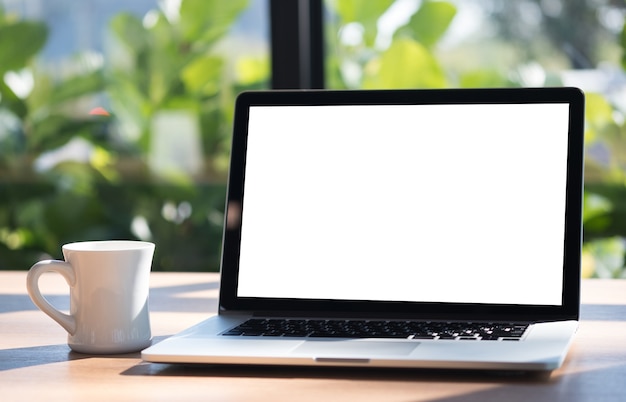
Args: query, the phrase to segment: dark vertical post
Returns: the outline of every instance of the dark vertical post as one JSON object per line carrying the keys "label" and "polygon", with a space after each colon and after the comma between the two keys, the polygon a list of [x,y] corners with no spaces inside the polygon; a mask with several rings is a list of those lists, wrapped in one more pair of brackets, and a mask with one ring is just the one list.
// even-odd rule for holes
{"label": "dark vertical post", "polygon": [[272,89],[315,89],[324,88],[324,49],[322,0],[270,0],[272,83]]}

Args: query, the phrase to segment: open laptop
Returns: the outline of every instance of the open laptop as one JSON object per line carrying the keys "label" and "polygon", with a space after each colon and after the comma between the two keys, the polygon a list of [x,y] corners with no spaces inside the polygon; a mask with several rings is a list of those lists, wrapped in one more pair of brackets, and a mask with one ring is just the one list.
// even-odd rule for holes
{"label": "open laptop", "polygon": [[265,91],[241,93],[236,102],[224,237],[218,315],[142,351],[144,361],[185,363],[553,370],[562,364],[578,325],[580,273],[584,103],[583,92],[574,88],[517,89],[329,91]]}

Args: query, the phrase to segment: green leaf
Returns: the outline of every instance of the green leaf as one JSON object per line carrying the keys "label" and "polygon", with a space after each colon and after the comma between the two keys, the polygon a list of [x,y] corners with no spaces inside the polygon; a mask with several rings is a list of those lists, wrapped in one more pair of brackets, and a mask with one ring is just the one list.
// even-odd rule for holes
{"label": "green leaf", "polygon": [[114,114],[118,117],[125,117],[136,122],[138,127],[143,127],[147,116],[151,115],[152,109],[151,105],[145,93],[141,92],[133,83],[125,80],[119,79],[114,86],[109,86],[108,93],[111,98]]}
{"label": "green leaf", "polygon": [[187,90],[191,92],[201,93],[207,95],[212,95],[218,92],[224,63],[222,58],[214,56],[204,56],[196,59],[185,67],[181,73],[181,77]]}
{"label": "green leaf", "polygon": [[157,19],[156,23],[150,28],[150,33],[152,41],[148,53],[137,62],[139,68],[145,68],[147,81],[145,83],[146,87],[141,89],[149,93],[149,98],[153,105],[157,108],[170,96],[177,91],[178,88],[182,89],[182,84],[180,81],[180,69],[190,60],[191,56],[188,51],[188,46],[180,44],[180,39],[175,33],[174,27],[163,17]]}
{"label": "green leaf", "polygon": [[396,1],[394,0],[337,0],[331,4],[341,19],[343,24],[354,22],[367,23],[376,22],[381,15]]}
{"label": "green leaf", "polygon": [[601,95],[592,93],[587,93],[585,101],[585,118],[587,123],[597,126],[603,126],[609,123],[613,122],[613,109],[609,102]]}
{"label": "green leaf", "polygon": [[377,23],[380,16],[386,12],[395,0],[336,0],[332,5],[339,16],[342,25],[356,22],[362,25],[364,29],[364,36],[366,45],[372,47],[377,35]]}
{"label": "green leaf", "polygon": [[47,39],[48,31],[47,27],[43,23],[24,21],[0,26],[0,77],[5,71],[19,70],[25,67],[28,63],[43,47]]}
{"label": "green leaf", "polygon": [[485,70],[476,70],[462,74],[460,78],[460,87],[465,88],[478,88],[501,87],[506,87],[511,86],[510,81],[505,76],[494,70],[483,69]]}
{"label": "green leaf", "polygon": [[183,0],[180,9],[180,19],[179,24],[183,39],[189,42],[196,42],[199,38],[204,42],[212,42],[224,35],[231,28],[232,24],[240,13],[248,6],[248,0]]}
{"label": "green leaf", "polygon": [[11,89],[4,81],[0,80],[0,108],[5,108],[11,111],[13,114],[21,119],[23,119],[27,116],[28,112],[28,108],[25,102],[16,95]]}
{"label": "green leaf", "polygon": [[110,23],[110,28],[119,40],[126,45],[127,49],[134,52],[134,57],[149,46],[149,36],[142,23],[138,18],[131,14],[127,13],[120,13],[113,18]]}
{"label": "green leaf", "polygon": [[382,54],[379,60],[372,61],[366,68],[366,77],[362,86],[367,89],[380,88],[441,88],[446,86],[446,81],[444,73],[434,56],[422,45],[410,39],[395,39],[389,49]]}
{"label": "green leaf", "polygon": [[248,56],[243,56],[238,59],[235,67],[238,85],[250,85],[268,80],[270,75],[270,67],[268,57]]}
{"label": "green leaf", "polygon": [[56,86],[52,92],[49,100],[51,105],[57,105],[63,102],[75,100],[79,97],[99,92],[105,89],[105,82],[102,72],[98,70],[91,73],[81,75],[72,77],[62,82]]}
{"label": "green leaf", "polygon": [[[588,191],[584,195],[583,221],[587,226],[587,223],[593,219],[604,216],[609,213],[613,210],[613,206],[610,200],[605,197],[601,195],[592,193]],[[599,228],[594,228],[597,230]]]}
{"label": "green leaf", "polygon": [[88,138],[94,133],[96,129],[102,122],[97,119],[90,119],[88,116],[83,119],[70,119],[68,116],[58,113],[47,115],[40,119],[37,119],[32,122],[32,129],[29,133],[28,140],[30,149],[36,153],[57,148],[63,145],[76,136],[81,135]]}
{"label": "green leaf", "polygon": [[455,16],[457,11],[455,6],[451,3],[440,1],[425,1],[418,10],[411,18],[407,26],[411,31],[415,40],[430,48],[434,46],[441,38],[447,30]]}

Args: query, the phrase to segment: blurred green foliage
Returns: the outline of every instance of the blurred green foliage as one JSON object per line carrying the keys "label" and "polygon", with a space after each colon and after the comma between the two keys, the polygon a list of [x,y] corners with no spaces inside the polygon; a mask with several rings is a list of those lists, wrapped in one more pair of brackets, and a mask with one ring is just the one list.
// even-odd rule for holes
{"label": "blurred green foliage", "polygon": [[[114,42],[104,63],[91,63],[77,54],[74,73],[60,79],[52,77],[36,63],[36,56],[47,41],[48,28],[40,22],[24,21],[0,11],[0,269],[27,269],[40,258],[61,258],[61,244],[74,241],[106,239],[142,239],[157,243],[153,270],[216,271],[219,267],[226,174],[234,99],[239,90],[266,86],[268,74],[246,75],[245,66],[254,63],[267,73],[266,60],[241,60],[243,80],[231,73],[228,57],[216,50],[240,12],[247,7],[248,0],[182,0],[178,16],[167,15],[162,9],[154,9],[142,20],[123,12],[109,23]],[[182,154],[182,166],[162,163],[156,142],[165,141],[165,150],[191,135],[192,152],[201,156],[201,162],[189,169]],[[169,116],[170,123],[157,139],[154,134],[162,117]],[[103,107],[108,113],[88,113],[97,106]]]}
{"label": "blurred green foliage", "polygon": [[447,32],[457,13],[457,8],[452,2],[431,0],[423,1],[391,35],[390,43],[380,43],[381,31],[380,18],[394,4],[394,0],[373,0],[365,2],[356,0],[327,0],[333,13],[333,17],[327,27],[327,35],[331,49],[328,53],[327,70],[327,86],[331,88],[364,88],[368,89],[383,88],[426,88],[520,86],[518,82],[500,71],[484,66],[480,68],[462,72],[446,70],[437,56],[436,49],[438,44]]}
{"label": "blurred green foliage", "polygon": [[[358,0],[329,0],[333,12],[332,27],[327,28],[331,47],[327,69],[329,86],[333,88],[386,88],[509,87],[524,86],[520,71],[504,72],[500,69],[490,68],[488,63],[473,64],[462,68],[458,66],[444,67],[437,53],[437,47],[457,14],[456,4],[447,1],[423,0],[406,21],[395,29],[389,43],[380,43],[380,19],[395,2],[388,0],[369,0],[365,8]],[[603,94],[586,93],[586,149],[584,215],[583,277],[626,277],[624,265],[626,250],[626,194],[626,126],[623,106]],[[563,85],[557,78],[547,75],[544,85]],[[620,37],[622,49],[626,49],[626,29]],[[626,69],[626,53],[624,53],[622,64]]]}
{"label": "blurred green foliage", "polygon": [[[174,17],[157,8],[141,20],[127,13],[118,14],[109,25],[115,41],[103,64],[95,64],[78,54],[74,61],[77,71],[62,78],[52,77],[36,63],[36,57],[47,41],[48,29],[43,23],[21,20],[0,10],[0,269],[27,269],[40,258],[60,257],[60,245],[70,241],[118,238],[134,238],[155,241],[157,248],[153,270],[205,271],[218,270],[227,166],[234,97],[240,90],[266,87],[270,63],[262,57],[239,58],[235,64],[216,50],[248,0],[182,0],[178,15]],[[328,0],[333,20],[325,26],[331,49],[327,57],[327,86],[331,88],[422,88],[524,86],[519,75],[479,63],[461,68],[445,67],[437,53],[438,46],[456,16],[456,5],[450,1],[424,0],[388,38],[388,43],[381,43],[380,18],[393,4],[395,0]],[[583,276],[625,277],[626,244],[626,146],[626,127],[623,106],[604,95],[587,93]],[[197,137],[198,149],[189,149],[200,154],[203,162],[194,168],[163,162],[154,143],[169,139],[170,146],[182,141],[189,126]],[[178,122],[159,134],[158,123],[164,116]],[[96,106],[106,107],[110,116],[87,113]],[[70,147],[73,157],[57,157]],[[626,48],[626,30],[620,37],[622,49]],[[551,77],[547,85],[560,85]]]}

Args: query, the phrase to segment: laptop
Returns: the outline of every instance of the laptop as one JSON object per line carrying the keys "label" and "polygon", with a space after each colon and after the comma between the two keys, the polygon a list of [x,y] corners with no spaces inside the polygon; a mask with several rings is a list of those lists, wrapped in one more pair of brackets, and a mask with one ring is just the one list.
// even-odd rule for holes
{"label": "laptop", "polygon": [[552,370],[562,366],[578,325],[580,300],[581,224],[583,169],[584,94],[575,88],[506,89],[257,91],[240,93],[236,101],[223,242],[218,314],[141,352],[147,362],[226,364],[537,370]]}

